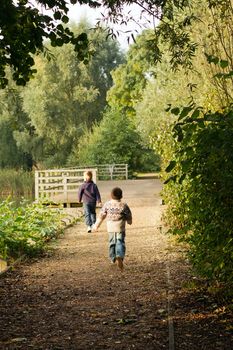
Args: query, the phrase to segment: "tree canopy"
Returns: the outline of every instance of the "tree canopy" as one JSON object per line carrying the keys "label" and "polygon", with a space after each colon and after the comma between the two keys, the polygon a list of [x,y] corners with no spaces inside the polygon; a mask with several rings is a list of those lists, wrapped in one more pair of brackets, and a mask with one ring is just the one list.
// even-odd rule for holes
{"label": "tree canopy", "polygon": [[119,110],[113,108],[105,111],[103,118],[99,124],[95,124],[92,131],[87,129],[81,138],[78,147],[73,152],[69,160],[71,165],[78,164],[86,165],[89,164],[102,164],[127,163],[129,166],[130,172],[142,170],[146,171],[153,170],[158,170],[159,166],[159,160],[152,150],[146,148],[143,144],[140,136],[132,120]]}
{"label": "tree canopy", "polygon": [[[55,47],[47,46],[52,55],[51,60],[47,60],[42,54],[35,57],[35,66],[38,73],[28,83],[25,87],[15,86],[9,73],[9,81],[8,86],[0,91],[1,102],[0,107],[0,124],[3,132],[1,142],[3,155],[1,167],[21,166],[31,168],[32,162],[46,166],[65,166],[68,155],[72,152],[72,148],[77,146],[80,138],[86,128],[91,128],[93,123],[100,120],[106,105],[106,94],[113,81],[110,73],[124,58],[116,41],[110,38],[106,41],[105,34],[101,30],[90,33],[90,40],[94,54],[86,64],[78,59],[72,45],[68,44],[61,47]],[[72,31],[76,33],[88,31],[88,23],[83,22],[76,26],[72,26]],[[16,161],[13,162],[12,153]],[[13,149],[17,148],[17,152]]]}
{"label": "tree canopy", "polygon": [[[69,21],[67,14],[69,9],[68,4],[75,4],[78,0],[37,0],[36,4],[26,0],[1,0],[0,25],[0,86],[5,87],[8,82],[5,71],[6,65],[11,66],[14,72],[13,77],[18,85],[25,85],[35,71],[33,55],[40,52],[49,53],[45,45],[45,39],[49,40],[52,46],[61,46],[67,43],[72,43],[79,58],[82,59],[86,56],[88,45],[87,35],[83,32],[76,36],[66,25]],[[86,3],[93,7],[97,7],[101,5],[96,1],[90,0],[84,1],[80,0],[79,4]],[[44,9],[51,10],[51,14]]]}
{"label": "tree canopy", "polygon": [[[161,23],[159,27],[154,29],[153,49],[155,60],[159,60],[160,56],[160,52],[157,39],[161,36],[166,41],[170,41],[170,49],[173,55],[172,61],[175,66],[178,63],[190,63],[190,59],[194,53],[196,45],[190,41],[190,38],[186,28],[193,18],[191,14],[185,11],[186,6],[191,4],[191,0],[155,0],[152,2],[148,0],[133,1],[129,0],[105,0],[101,2],[93,0],[38,0],[33,3],[28,0],[1,0],[0,27],[0,86],[5,87],[8,82],[5,70],[7,65],[13,68],[13,78],[18,85],[25,85],[36,71],[34,67],[34,55],[41,52],[48,56],[50,54],[45,45],[45,41],[50,41],[52,46],[61,46],[68,43],[72,43],[79,59],[83,60],[87,58],[89,54],[89,43],[87,33],[74,34],[67,25],[69,21],[68,13],[69,9],[68,5],[76,4],[77,2],[81,4],[87,4],[91,7],[98,7],[102,4],[108,11],[108,19],[114,22],[127,23],[122,12],[123,5],[129,5],[135,3],[141,7],[142,11],[158,19]],[[178,10],[185,12],[178,18],[173,22],[174,14]],[[214,7],[214,0],[209,0]],[[127,20],[133,19],[131,14]],[[110,30],[109,34],[115,35]]]}

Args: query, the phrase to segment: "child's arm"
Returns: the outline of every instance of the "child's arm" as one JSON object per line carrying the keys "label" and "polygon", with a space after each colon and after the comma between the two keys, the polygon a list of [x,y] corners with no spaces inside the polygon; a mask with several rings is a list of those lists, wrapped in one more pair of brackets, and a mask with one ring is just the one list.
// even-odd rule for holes
{"label": "child's arm", "polygon": [[96,222],[93,227],[92,226],[93,231],[97,231],[100,226],[102,223],[104,219],[103,217],[103,219],[99,218],[98,218]]}
{"label": "child's arm", "polygon": [[78,193],[78,202],[81,203],[83,194],[83,186],[82,184],[79,188]]}
{"label": "child's arm", "polygon": [[99,216],[96,222],[93,227],[93,231],[97,231],[97,230],[100,226],[104,220],[106,218],[107,214],[106,206],[104,205],[100,212]]}
{"label": "child's arm", "polygon": [[96,201],[99,206],[101,206],[102,205],[101,200],[101,196],[98,188],[96,184],[95,185],[96,197]]}
{"label": "child's arm", "polygon": [[125,204],[125,207],[124,212],[126,221],[130,226],[132,223],[132,214],[130,209],[127,204]]}

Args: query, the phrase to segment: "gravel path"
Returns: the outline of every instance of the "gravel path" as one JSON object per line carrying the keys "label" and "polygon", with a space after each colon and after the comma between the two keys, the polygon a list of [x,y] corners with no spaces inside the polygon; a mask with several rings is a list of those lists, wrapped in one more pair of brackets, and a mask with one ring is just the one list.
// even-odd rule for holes
{"label": "gravel path", "polygon": [[[123,273],[114,265],[110,264],[108,257],[108,239],[104,222],[97,233],[86,234],[86,225],[82,222],[66,230],[65,235],[54,244],[51,253],[33,262],[25,263],[1,277],[0,282],[1,301],[0,306],[0,330],[1,334],[0,349],[82,350],[97,349],[125,350],[136,349],[141,350],[180,349],[184,350],[195,349],[231,349],[231,334],[224,331],[223,327],[208,313],[209,319],[196,316],[203,312],[206,303],[200,301],[194,317],[192,319],[193,301],[194,296],[189,293],[182,293],[181,284],[191,278],[188,271],[188,265],[178,248],[169,241],[161,226],[161,214],[162,208],[159,194],[161,187],[159,180],[149,180],[137,180],[102,182],[98,183],[104,203],[108,198],[112,187],[119,186],[123,189],[124,199],[129,205],[133,214],[133,225],[127,227],[125,268]],[[210,321],[213,338],[205,334]],[[173,337],[173,331],[175,336],[175,343]]]}

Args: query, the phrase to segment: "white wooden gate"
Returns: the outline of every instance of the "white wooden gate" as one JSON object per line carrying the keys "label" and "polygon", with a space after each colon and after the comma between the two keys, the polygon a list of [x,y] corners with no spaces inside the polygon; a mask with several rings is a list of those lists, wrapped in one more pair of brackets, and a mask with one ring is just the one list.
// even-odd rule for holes
{"label": "white wooden gate", "polygon": [[[83,169],[59,169],[43,170],[39,170],[35,171],[35,197],[36,201],[40,200],[44,202],[48,202],[61,203],[65,206],[72,206],[78,203],[77,196],[79,186],[84,182],[83,174],[87,169],[88,168],[81,168]],[[89,168],[88,170],[91,170],[93,174],[93,181],[96,182],[97,178],[97,169]]]}

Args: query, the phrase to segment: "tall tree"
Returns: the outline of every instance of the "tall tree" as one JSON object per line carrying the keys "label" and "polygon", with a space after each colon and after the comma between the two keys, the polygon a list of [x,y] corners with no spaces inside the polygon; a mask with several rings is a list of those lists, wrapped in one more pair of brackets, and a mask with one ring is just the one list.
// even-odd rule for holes
{"label": "tall tree", "polygon": [[145,88],[148,78],[153,74],[154,60],[154,52],[151,48],[153,35],[154,37],[153,31],[147,30],[137,37],[136,41],[129,49],[126,56],[126,62],[115,69],[112,74],[114,83],[113,87],[109,90],[107,98],[110,106],[119,108],[128,115],[135,116],[135,105],[141,100],[143,89]]}
{"label": "tall tree", "polygon": [[147,170],[154,165],[154,170],[159,167],[158,159],[151,151],[144,147],[141,141],[140,135],[138,134],[133,122],[118,109],[109,109],[104,114],[103,118],[100,123],[95,125],[92,131],[87,129],[80,141],[78,148],[75,149],[69,159],[70,164],[78,164],[82,165],[93,164],[101,164],[128,163],[130,171]]}
{"label": "tall tree", "polygon": [[[73,44],[79,58],[83,59],[88,56],[89,46],[87,35],[83,32],[77,36],[66,26],[69,20],[68,15],[68,4],[83,3],[88,4],[92,7],[100,7],[100,2],[93,0],[37,0],[35,4],[28,0],[2,0],[1,4],[0,23],[1,36],[0,41],[1,56],[0,69],[0,83],[2,87],[6,86],[8,81],[5,75],[5,69],[6,65],[10,65],[14,70],[13,78],[16,80],[17,84],[24,85],[35,72],[33,55],[39,52],[49,54],[44,44],[45,38],[51,41],[52,46],[61,46],[67,43]],[[101,3],[108,11],[110,20],[119,23],[126,23],[126,19],[122,13],[123,5],[136,3],[143,11],[161,21],[161,26],[155,29],[154,46],[156,59],[160,58],[160,52],[158,46],[158,36],[162,36],[164,40],[169,41],[174,65],[178,62],[183,64],[189,62],[195,50],[196,45],[190,42],[188,33],[186,28],[192,19],[192,15],[188,14],[179,18],[174,23],[173,18],[178,9],[181,11],[191,3],[191,0],[157,0],[153,1],[145,0],[136,1],[120,0],[105,0]],[[49,13],[44,14],[44,9],[50,9]],[[128,15],[127,20],[134,19]]]}
{"label": "tall tree", "polygon": [[[110,39],[106,41],[105,37],[101,31],[90,34],[90,42],[92,46],[93,56],[91,60],[85,63],[79,60],[72,46],[68,44],[60,48],[50,48],[53,57],[49,62],[41,56],[37,58],[36,65],[38,72],[35,78],[29,82],[23,93],[23,103],[24,109],[29,117],[31,126],[35,129],[35,139],[40,138],[43,142],[43,154],[38,155],[40,160],[46,159],[47,166],[56,165],[64,165],[67,157],[70,153],[73,147],[77,145],[80,137],[83,133],[86,127],[90,128],[95,120],[100,120],[102,112],[106,105],[106,92],[112,82],[110,72],[112,68],[122,61],[123,57],[120,53],[118,43]],[[77,28],[73,28],[74,32],[87,30],[87,24],[81,23]]]}
{"label": "tall tree", "polygon": [[8,167],[23,168],[28,170],[32,169],[33,161],[30,147],[24,148],[19,145],[17,141],[16,134],[25,130],[32,135],[33,131],[29,124],[29,120],[25,112],[23,112],[22,103],[21,90],[19,87],[15,87],[15,83],[10,80],[8,87],[4,90],[0,90],[0,97],[1,101],[0,106],[0,122],[1,134],[0,141],[1,145],[0,150],[0,167]]}

